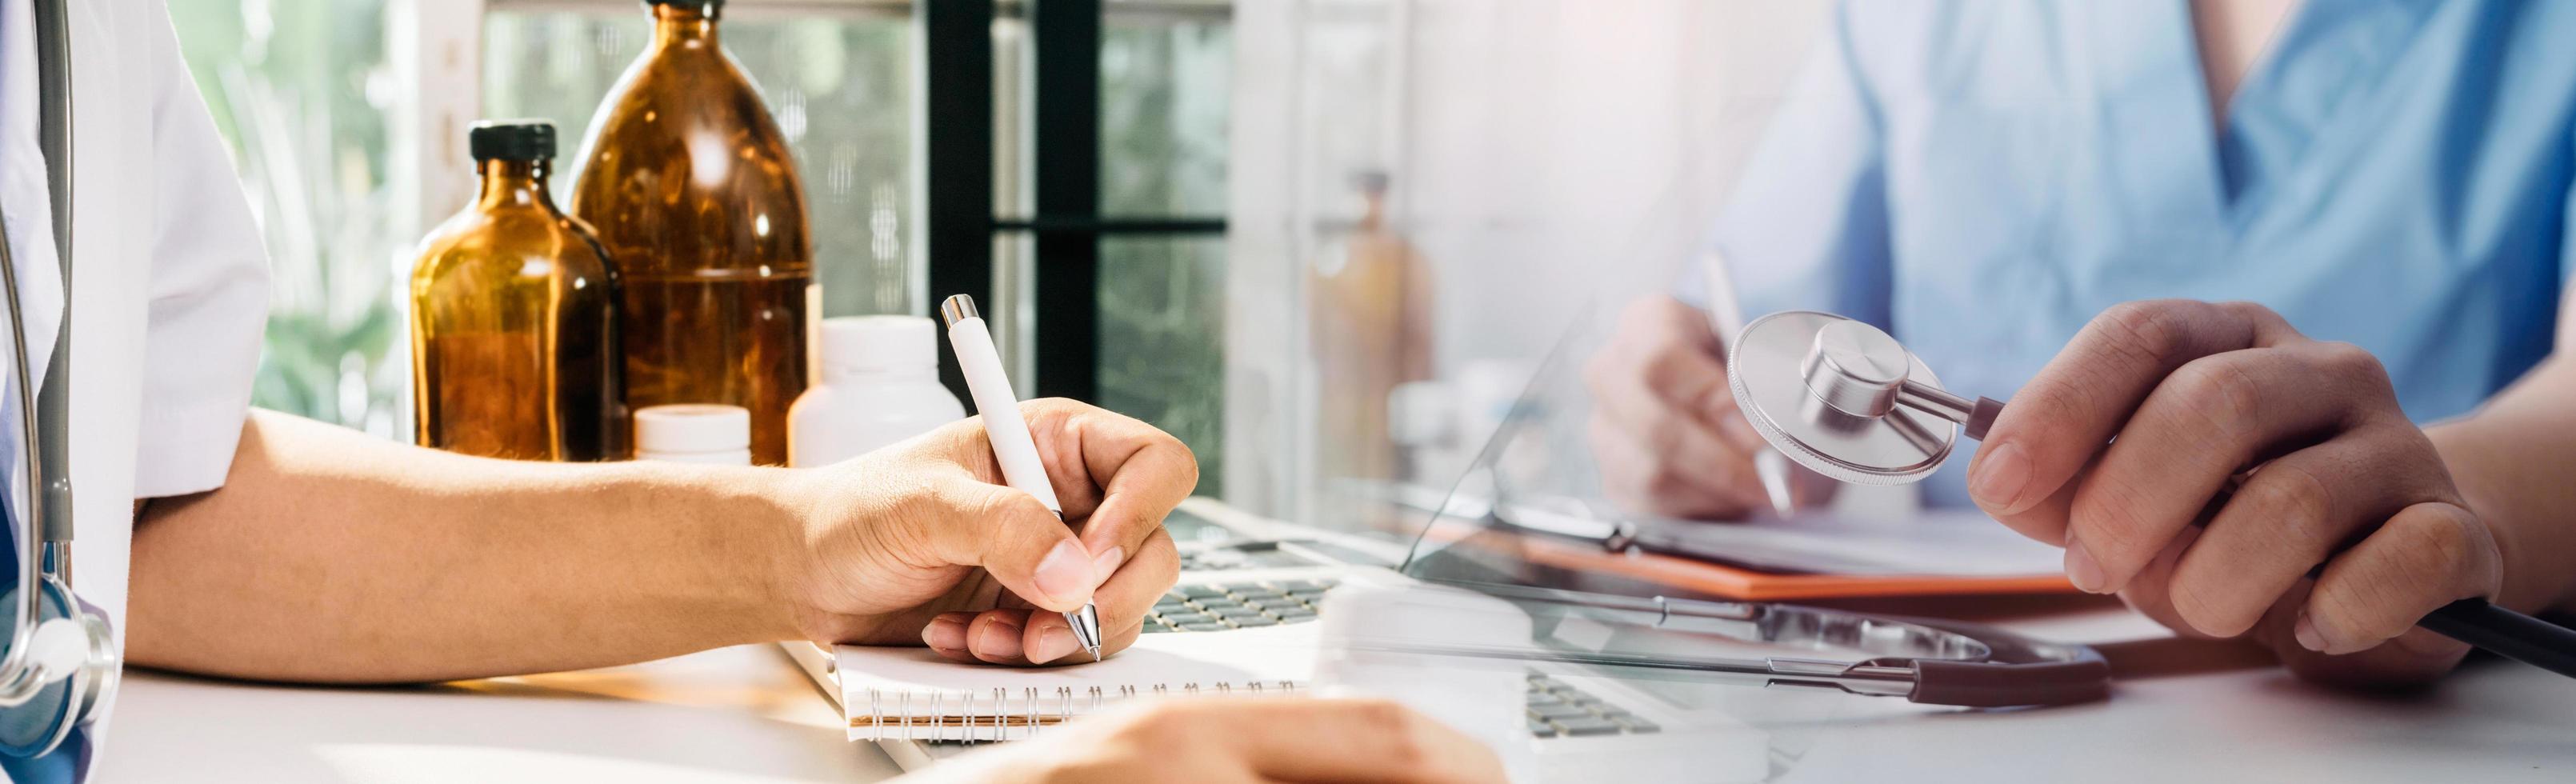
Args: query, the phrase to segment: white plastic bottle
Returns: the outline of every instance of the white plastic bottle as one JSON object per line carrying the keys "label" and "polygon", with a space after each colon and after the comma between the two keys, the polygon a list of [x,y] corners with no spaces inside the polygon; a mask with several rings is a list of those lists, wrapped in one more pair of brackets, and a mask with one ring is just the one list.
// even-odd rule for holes
{"label": "white plastic bottle", "polygon": [[822,367],[819,381],[796,400],[789,411],[789,466],[802,467],[828,465],[926,432],[966,416],[959,399],[937,380],[937,327],[931,319],[911,316],[862,316],[825,319],[821,325],[819,360]]}
{"label": "white plastic bottle", "polygon": [[637,460],[751,466],[749,410],[739,406],[711,404],[671,404],[641,408],[634,413],[635,456]]}

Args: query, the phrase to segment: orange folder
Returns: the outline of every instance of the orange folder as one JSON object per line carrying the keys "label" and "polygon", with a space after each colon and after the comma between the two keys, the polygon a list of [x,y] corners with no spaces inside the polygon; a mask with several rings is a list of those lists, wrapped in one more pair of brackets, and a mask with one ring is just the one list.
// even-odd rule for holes
{"label": "orange folder", "polygon": [[1611,552],[1594,545],[1537,536],[1517,537],[1523,556],[1533,564],[1576,571],[1606,573],[1668,587],[1743,601],[1765,601],[1956,595],[2075,593],[2075,589],[2062,573],[2011,576],[1780,574],[1643,551]]}

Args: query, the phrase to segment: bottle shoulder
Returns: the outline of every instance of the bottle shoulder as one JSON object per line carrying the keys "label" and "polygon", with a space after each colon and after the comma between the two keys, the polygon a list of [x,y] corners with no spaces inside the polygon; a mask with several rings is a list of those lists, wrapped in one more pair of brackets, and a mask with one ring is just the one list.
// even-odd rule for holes
{"label": "bottle shoulder", "polygon": [[522,275],[541,270],[551,274],[582,278],[613,279],[615,270],[609,258],[585,225],[568,215],[548,207],[529,205],[488,210],[473,205],[442,223],[422,240],[414,270],[415,279],[432,278],[478,268],[490,268],[493,272]]}
{"label": "bottle shoulder", "polygon": [[810,387],[791,406],[791,417],[808,419],[819,417],[848,422],[863,421],[915,421],[934,420],[942,422],[963,418],[964,407],[954,394],[934,380],[877,383],[830,380]]}
{"label": "bottle shoulder", "polygon": [[[644,55],[610,90],[582,143],[584,174],[574,188],[576,203],[603,195],[603,173],[648,170],[667,173],[674,182],[775,181],[788,186],[801,183],[782,132],[749,76],[720,50]],[[721,169],[722,177],[702,177],[709,168]],[[801,188],[780,195],[802,200]],[[750,165],[732,165],[739,158]]]}
{"label": "bottle shoulder", "polygon": [[791,149],[751,81],[719,50],[647,53],[613,88],[580,147],[585,166],[571,192],[570,212],[593,225],[604,248],[633,276],[682,275],[710,269],[763,269],[787,275],[807,274],[812,254],[805,193]]}

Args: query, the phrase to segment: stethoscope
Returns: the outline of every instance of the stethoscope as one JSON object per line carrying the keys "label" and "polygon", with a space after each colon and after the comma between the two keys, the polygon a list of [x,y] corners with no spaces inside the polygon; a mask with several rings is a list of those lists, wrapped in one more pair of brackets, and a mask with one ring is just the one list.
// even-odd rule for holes
{"label": "stethoscope", "polygon": [[[1428,511],[1432,516],[1397,571],[1429,585],[1466,590],[1507,601],[1534,623],[1529,644],[1472,643],[1413,635],[1349,639],[1337,644],[1349,650],[1437,656],[1465,662],[1552,663],[1604,671],[1623,677],[1832,692],[1903,700],[1922,705],[1986,708],[2066,705],[2104,699],[2110,693],[2111,669],[2103,655],[2087,645],[2046,642],[1980,624],[1754,601],[1714,601],[1664,596],[1643,597],[1534,584],[1544,567],[1526,553],[1530,536],[1582,542],[1626,553],[1639,542],[1629,522],[1594,510],[1585,500],[1514,487],[1500,457],[1517,439],[1549,437],[1551,387],[1535,382],[1510,409],[1456,488]],[[1532,378],[1551,379],[1568,364],[1582,333],[1577,329],[1558,341]],[[1702,651],[1701,641],[1712,651],[1740,652],[1747,645],[1781,655],[1722,655]],[[1442,525],[1445,519],[1466,523],[1463,529]]]}
{"label": "stethoscope", "polygon": [[0,225],[0,291],[5,291],[18,383],[14,384],[28,488],[28,533],[19,537],[18,584],[7,598],[12,623],[5,655],[0,655],[0,752],[15,757],[39,757],[58,747],[74,728],[95,719],[117,686],[121,662],[107,619],[79,603],[71,588],[73,513],[69,458],[69,357],[71,298],[70,192],[72,100],[69,60],[68,3],[64,0],[37,0],[34,4],[41,107],[40,137],[50,177],[49,194],[63,284],[62,336],[55,342],[40,392],[24,381],[32,374],[27,334],[5,225]]}
{"label": "stethoscope", "polygon": [[[1744,327],[1728,353],[1728,376],[1739,407],[1758,433],[1787,457],[1825,476],[1851,483],[1885,485],[1916,482],[1936,470],[1949,456],[1962,428],[1968,438],[1981,440],[2006,404],[1989,398],[1967,399],[1947,392],[1927,366],[1891,336],[1867,323],[1817,311],[1789,311],[1763,316]],[[2418,621],[2420,626],[2489,651],[2576,678],[2576,632],[2471,597],[2439,608]]]}

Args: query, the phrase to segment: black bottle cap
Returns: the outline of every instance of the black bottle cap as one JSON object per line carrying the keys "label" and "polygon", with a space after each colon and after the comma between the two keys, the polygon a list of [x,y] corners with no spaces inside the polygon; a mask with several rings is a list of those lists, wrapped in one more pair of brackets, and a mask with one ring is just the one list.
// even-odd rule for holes
{"label": "black bottle cap", "polygon": [[642,0],[646,6],[691,6],[709,9],[719,8],[725,4],[725,0]]}
{"label": "black bottle cap", "polygon": [[554,125],[544,120],[517,119],[513,120],[485,120],[476,122],[469,130],[469,151],[477,162],[497,159],[524,161],[553,159],[556,151]]}

